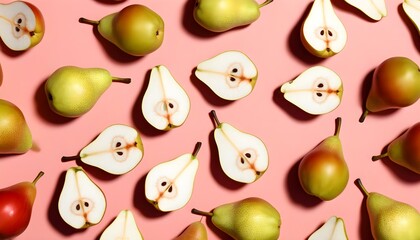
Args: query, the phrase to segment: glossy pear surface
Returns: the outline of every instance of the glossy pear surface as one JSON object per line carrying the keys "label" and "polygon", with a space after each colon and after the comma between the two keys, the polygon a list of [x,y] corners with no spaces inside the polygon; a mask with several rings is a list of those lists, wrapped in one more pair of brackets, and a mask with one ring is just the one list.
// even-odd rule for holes
{"label": "glossy pear surface", "polygon": [[360,179],[356,179],[356,184],[359,186],[366,197],[366,206],[370,221],[371,232],[375,240],[398,240],[402,239],[407,240],[415,240],[420,239],[420,218],[420,214],[417,209],[410,205],[396,200],[377,192],[368,192],[364,187]]}
{"label": "glossy pear surface", "polygon": [[0,154],[19,154],[27,152],[28,150],[32,148],[32,137],[31,132],[28,126],[25,118],[21,110],[14,104],[4,99],[0,99]]}
{"label": "glossy pear surface", "polygon": [[343,219],[335,216],[331,216],[319,229],[312,233],[308,239],[309,240],[348,240],[348,237],[346,231],[345,224]]}
{"label": "glossy pear surface", "polygon": [[224,32],[237,27],[251,24],[260,17],[260,8],[272,2],[274,0],[267,0],[260,4],[254,0],[197,0],[193,12],[193,16],[197,23],[206,29],[213,32]]}
{"label": "glossy pear surface", "polygon": [[102,219],[106,209],[106,201],[105,196],[101,189],[91,180],[82,167],[71,167],[66,171],[64,183],[58,201],[58,207],[59,213],[62,218],[67,224],[76,229],[88,228],[99,223]]}
{"label": "glossy pear surface", "polygon": [[119,212],[117,216],[111,223],[102,233],[99,240],[109,240],[113,239],[118,240],[143,240],[142,235],[137,225],[133,214],[130,210],[126,209]]}
{"label": "glossy pear surface", "polygon": [[215,128],[213,134],[218,150],[219,160],[223,172],[230,178],[235,181],[243,183],[252,183],[261,177],[269,167],[269,160],[268,151],[263,141],[259,138],[253,135],[240,130],[227,123],[219,121],[214,110],[210,112],[215,124]]}
{"label": "glossy pear surface", "polygon": [[180,235],[173,239],[174,240],[207,240],[208,238],[206,226],[201,222],[200,221],[196,221],[196,222],[191,223]]}
{"label": "glossy pear surface", "polygon": [[145,182],[145,194],[148,201],[157,209],[163,212],[175,211],[185,206],[191,198],[193,191],[195,177],[199,166],[199,162],[197,156],[199,150],[201,146],[201,142],[198,142],[193,153],[187,153],[165,162],[160,163],[152,168],[147,174]]}
{"label": "glossy pear surface", "polygon": [[245,97],[251,93],[255,86],[258,76],[258,72],[257,68],[250,58],[242,52],[231,50],[219,54],[209,59],[203,61],[199,63],[195,71],[195,76],[212,90],[219,97],[226,100],[237,100]]}
{"label": "glossy pear surface", "polygon": [[94,21],[83,18],[79,19],[79,22],[91,24],[97,27],[99,33],[106,39],[128,54],[135,56],[144,56],[157,50],[162,45],[164,37],[164,21],[156,12],[146,6],[139,4],[133,4],[125,7],[118,12],[112,13],[104,17],[98,21]]}
{"label": "glossy pear surface", "polygon": [[330,57],[342,51],[346,45],[347,39],[347,32],[343,24],[336,14],[330,0],[314,0],[309,13],[302,25],[300,35],[301,40],[304,46],[309,52],[318,57],[325,58]]}
{"label": "glossy pear surface", "polygon": [[310,114],[317,115],[329,113],[338,107],[341,102],[343,91],[343,86],[341,78],[332,70],[326,67],[320,66],[316,66],[308,68],[293,80],[285,83],[281,86],[280,91],[284,94],[284,98],[304,111]]}
{"label": "glossy pear surface", "polygon": [[257,239],[272,240],[277,240],[280,234],[281,220],[281,216],[275,207],[265,200],[257,197],[250,197],[234,202],[223,204],[215,208],[210,212],[205,212],[195,209],[192,210],[193,213],[209,217],[211,217],[211,222],[218,228],[236,240],[253,240]]}
{"label": "glossy pear surface", "polygon": [[371,19],[377,21],[381,20],[382,18],[387,16],[387,9],[386,5],[385,0],[346,0],[344,1],[358,9]]}
{"label": "glossy pear surface", "polygon": [[336,118],[337,124],[336,131],[334,135],[326,138],[319,144],[305,155],[299,163],[298,172],[300,183],[305,192],[311,195],[313,195],[325,201],[331,200],[335,198],[343,192],[347,184],[349,177],[349,170],[344,158],[341,141],[339,135],[341,124],[341,118]]}
{"label": "glossy pear surface", "polygon": [[0,239],[8,239],[13,238],[21,234],[25,231],[28,226],[30,222],[33,207],[36,196],[36,188],[35,184],[44,174],[44,172],[40,172],[35,179],[31,182],[21,182],[11,186],[1,189],[0,190]]}
{"label": "glossy pear surface", "polygon": [[52,110],[61,116],[73,118],[78,117],[86,113],[91,109],[92,109],[101,96],[110,86],[112,82],[116,81],[125,83],[129,83],[131,79],[125,78],[118,78],[111,76],[108,70],[101,68],[84,68],[73,66],[63,66],[54,71],[47,80],[45,84],[45,90],[49,105]]}
{"label": "glossy pear surface", "polygon": [[45,30],[45,25],[43,16],[41,12],[37,7],[30,3],[25,1],[15,1],[5,4],[0,4],[0,37],[5,45],[12,50],[17,51],[24,51],[37,45],[43,38]]}
{"label": "glossy pear surface", "polygon": [[419,33],[420,35],[420,0],[404,0],[402,4],[402,7],[404,12],[408,17],[414,25]]}
{"label": "glossy pear surface", "polygon": [[172,75],[167,67],[162,65],[155,66],[157,67],[152,68],[147,88],[144,94],[141,107],[143,115],[149,124],[150,124],[155,128],[159,130],[169,130],[181,126],[186,120],[189,114],[191,105],[189,97],[187,93]]}
{"label": "glossy pear surface", "polygon": [[382,62],[374,71],[370,90],[366,100],[364,113],[359,121],[362,123],[369,112],[378,112],[390,109],[396,109],[409,106],[415,103],[420,97],[420,70],[417,64],[409,58],[398,56],[389,58]]}

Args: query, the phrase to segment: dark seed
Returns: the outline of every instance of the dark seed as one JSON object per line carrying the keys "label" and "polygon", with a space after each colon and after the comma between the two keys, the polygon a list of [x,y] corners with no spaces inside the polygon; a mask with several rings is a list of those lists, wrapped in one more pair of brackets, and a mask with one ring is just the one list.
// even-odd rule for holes
{"label": "dark seed", "polygon": [[118,151],[117,153],[116,151],[117,155],[122,156],[124,153],[120,151]]}
{"label": "dark seed", "polygon": [[84,202],[84,206],[87,207],[89,207],[89,203],[88,202]]}
{"label": "dark seed", "polygon": [[120,147],[122,145],[121,142],[117,142],[116,145],[116,147]]}
{"label": "dark seed", "polygon": [[19,27],[15,27],[15,31],[18,32],[20,32],[20,28]]}
{"label": "dark seed", "polygon": [[333,34],[329,29],[328,31],[328,35],[332,37],[333,35]]}
{"label": "dark seed", "polygon": [[168,190],[168,192],[172,192],[173,189],[171,185]]}
{"label": "dark seed", "polygon": [[21,24],[23,21],[20,17],[17,21],[18,24]]}
{"label": "dark seed", "polygon": [[324,30],[321,30],[320,33],[321,37],[322,36],[325,34]]}
{"label": "dark seed", "polygon": [[76,205],[76,209],[78,212],[81,208],[79,204]]}
{"label": "dark seed", "polygon": [[317,96],[320,97],[322,96],[322,93],[316,93]]}
{"label": "dark seed", "polygon": [[250,153],[246,153],[245,155],[248,159],[249,157],[250,159],[251,155]]}
{"label": "dark seed", "polygon": [[230,81],[234,82],[235,81],[237,80],[233,77],[230,77]]}
{"label": "dark seed", "polygon": [[318,88],[321,88],[325,86],[321,83],[319,83],[318,86]]}
{"label": "dark seed", "polygon": [[239,69],[236,68],[232,69],[233,74],[234,73],[237,73],[239,71],[237,70]]}
{"label": "dark seed", "polygon": [[170,103],[167,105],[171,108],[173,108],[175,106],[171,103]]}
{"label": "dark seed", "polygon": [[163,182],[162,181],[161,186],[166,186],[167,184],[167,182]]}
{"label": "dark seed", "polygon": [[241,163],[244,164],[245,162],[245,161],[242,157],[241,159]]}

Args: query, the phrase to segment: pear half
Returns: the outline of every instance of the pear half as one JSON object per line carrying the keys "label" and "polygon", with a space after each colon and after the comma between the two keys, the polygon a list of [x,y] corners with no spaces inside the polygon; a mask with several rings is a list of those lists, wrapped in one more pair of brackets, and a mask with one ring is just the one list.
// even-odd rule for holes
{"label": "pear half", "polygon": [[343,86],[342,81],[338,74],[326,67],[320,66],[315,66],[309,68],[303,72],[293,80],[285,83],[281,86],[280,91],[284,94],[284,98],[301,109],[308,113],[315,115],[325,114],[331,112],[339,106],[341,102],[343,91]]}
{"label": "pear half", "polygon": [[335,216],[332,216],[318,229],[314,232],[311,235],[308,239],[309,240],[327,240],[325,239],[332,240],[348,240],[348,237],[346,231],[345,224],[343,219]]}
{"label": "pear half", "polygon": [[347,39],[347,32],[343,24],[336,14],[331,3],[331,0],[314,0],[309,13],[302,25],[300,37],[304,46],[309,52],[318,57],[325,58],[330,57],[342,51],[346,45]]}
{"label": "pear half", "polygon": [[113,239],[118,240],[143,240],[142,235],[136,223],[133,213],[130,210],[126,209],[125,210],[121,210],[117,216],[114,220],[102,233],[99,240],[109,240]]}
{"label": "pear half", "polygon": [[217,146],[221,168],[228,177],[236,181],[244,183],[252,183],[261,177],[267,169],[269,164],[268,150],[262,140],[251,134],[241,131],[227,123],[219,121],[214,110],[212,110],[210,114],[214,121],[216,126],[214,130],[214,138]]}
{"label": "pear half", "polygon": [[177,210],[185,206],[191,197],[193,190],[194,182],[199,164],[197,157],[198,152],[201,146],[201,142],[198,142],[195,147],[193,153],[187,153],[175,158],[175,159],[160,163],[152,168],[147,174],[145,182],[145,194],[148,201],[155,206],[156,209],[165,212]]}
{"label": "pear half", "polygon": [[346,0],[344,1],[363,12],[364,14],[373,20],[378,21],[387,16],[387,8],[384,0]]}
{"label": "pear half", "polygon": [[114,124],[105,129],[90,143],[82,149],[78,156],[72,156],[68,157],[66,156],[62,158],[62,161],[74,160],[79,157],[81,161],[89,165],[94,166],[114,175],[119,175],[127,173],[136,167],[142,159],[144,155],[144,150],[142,140],[139,132],[135,129],[129,126],[121,124]]}
{"label": "pear half", "polygon": [[404,0],[404,3],[403,1],[402,6],[403,10],[412,22],[420,34],[420,0]]}
{"label": "pear half", "polygon": [[223,99],[230,100],[237,100],[243,98],[251,93],[256,83],[258,75],[258,71],[257,68],[250,58],[242,52],[233,50],[224,52],[204,61],[199,63],[195,71],[196,77],[205,84],[218,96]]}
{"label": "pear half", "polygon": [[186,92],[174,78],[167,67],[159,65],[152,68],[148,85],[142,101],[142,112],[147,122],[157,129],[160,130],[169,130],[173,128],[181,126],[185,122],[190,110],[190,100]]}
{"label": "pear half", "polygon": [[98,224],[103,218],[106,208],[106,201],[105,196],[101,189],[91,180],[82,167],[71,167],[66,172],[64,183],[58,202],[58,207],[59,213],[62,218],[67,224],[76,229],[83,229]]}

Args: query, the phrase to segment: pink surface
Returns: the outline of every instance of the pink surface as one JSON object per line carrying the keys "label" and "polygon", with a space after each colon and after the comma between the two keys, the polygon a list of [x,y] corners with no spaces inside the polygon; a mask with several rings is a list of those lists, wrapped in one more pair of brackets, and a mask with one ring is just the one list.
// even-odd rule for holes
{"label": "pink surface", "polygon": [[[302,47],[299,37],[299,29],[312,1],[275,1],[262,9],[260,19],[249,26],[220,34],[212,34],[199,27],[192,18],[193,0],[175,1],[129,0],[113,4],[97,1],[61,1],[31,0],[43,13],[46,24],[46,33],[41,43],[29,51],[16,54],[3,48],[0,59],[5,78],[0,89],[0,97],[16,104],[24,113],[40,152],[30,151],[24,155],[0,156],[0,189],[21,181],[32,180],[41,169],[45,174],[37,185],[38,192],[30,225],[18,239],[96,239],[121,209],[131,209],[145,239],[171,239],[180,233],[186,226],[201,217],[189,213],[192,207],[209,210],[221,204],[252,196],[264,198],[277,208],[282,218],[281,239],[305,239],[333,214],[344,218],[350,239],[371,239],[368,217],[363,204],[363,196],[353,182],[359,176],[369,190],[380,192],[420,209],[418,198],[420,176],[387,161],[371,162],[370,157],[379,153],[384,147],[404,130],[419,121],[420,103],[415,104],[407,108],[378,115],[369,115],[363,124],[358,122],[362,109],[362,97],[370,80],[373,69],[386,58],[394,56],[406,56],[419,63],[420,38],[415,28],[402,11],[399,0],[387,1],[388,16],[378,22],[371,21],[357,10],[342,1],[333,1],[336,12],[348,31],[348,42],[343,51],[337,55],[325,60],[314,58]],[[75,231],[60,219],[57,209],[58,198],[63,182],[63,172],[77,163],[60,161],[62,156],[75,154],[106,127],[117,122],[137,127],[141,133],[146,155],[136,169],[123,176],[113,177],[97,169],[82,165],[106,194],[108,206],[102,222],[84,231]],[[52,113],[47,104],[43,89],[44,82],[54,70],[65,65],[107,68],[113,75],[133,78],[131,85],[114,84],[101,98],[90,112],[75,120],[67,120]],[[94,33],[91,26],[78,23],[78,17],[96,19],[134,3],[145,4],[161,15],[165,22],[165,39],[160,49],[144,58],[129,57]],[[345,157],[350,170],[350,180],[344,192],[331,202],[321,202],[303,192],[297,179],[297,165],[302,156],[334,131],[334,119],[340,116],[343,120],[341,134]],[[220,169],[215,145],[212,139],[213,124],[208,114],[214,108],[220,119],[259,137],[265,142],[269,152],[270,164],[268,171],[255,183],[244,185],[229,180]],[[184,208],[167,214],[161,213],[146,201],[144,195],[144,182],[147,172],[158,163],[192,151],[197,140],[204,143],[198,156],[200,164],[192,197]],[[156,131],[143,120],[140,105],[150,68],[159,64],[166,65],[188,93],[192,103],[190,115],[183,126],[166,133]],[[193,69],[201,61],[226,50],[240,50],[247,54],[258,67],[259,77],[254,91],[244,99],[230,103],[219,100],[208,88],[192,76]],[[324,65],[336,71],[344,81],[343,102],[334,112],[312,118],[286,102],[279,93],[280,84],[290,80],[309,67],[316,65]],[[225,235],[207,223],[209,239],[228,239]]]}

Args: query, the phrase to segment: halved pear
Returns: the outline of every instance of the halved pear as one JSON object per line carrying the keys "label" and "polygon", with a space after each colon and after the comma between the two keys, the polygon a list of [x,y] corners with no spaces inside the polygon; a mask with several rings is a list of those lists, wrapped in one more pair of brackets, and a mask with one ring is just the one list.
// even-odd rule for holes
{"label": "halved pear", "polygon": [[348,240],[348,237],[346,231],[345,224],[343,219],[335,216],[332,216],[318,229],[307,239],[310,240],[327,240],[325,239],[334,240]]}
{"label": "halved pear", "polygon": [[214,130],[214,138],[217,146],[221,168],[228,177],[236,181],[244,183],[252,183],[261,177],[267,169],[269,164],[268,150],[262,140],[251,134],[241,131],[227,123],[219,121],[214,110],[211,111],[211,116],[215,123],[216,127]]}
{"label": "halved pear", "polygon": [[130,210],[126,209],[125,210],[121,210],[117,216],[114,220],[102,233],[99,240],[143,240],[142,235],[136,223],[133,213]]}
{"label": "halved pear", "polygon": [[402,4],[403,10],[415,26],[419,32],[420,35],[420,0],[404,0],[404,1]]}
{"label": "halved pear", "polygon": [[195,147],[193,153],[184,154],[172,160],[160,163],[152,168],[147,174],[145,182],[145,194],[148,201],[155,206],[156,209],[165,212],[177,210],[185,206],[188,202],[192,195],[195,177],[198,169],[199,163],[197,156],[199,150],[201,146],[201,142],[198,142]]}
{"label": "halved pear", "polygon": [[280,91],[284,94],[284,98],[301,109],[308,113],[315,115],[325,114],[334,110],[340,105],[343,92],[343,86],[341,78],[332,70],[323,66],[315,66],[309,68],[301,73],[300,75],[293,80],[285,83],[281,86]]}
{"label": "halved pear", "polygon": [[387,16],[387,8],[384,0],[345,0],[347,3],[360,10],[361,11],[370,18],[376,21],[380,21],[383,17]]}
{"label": "halved pear", "polygon": [[81,161],[89,165],[97,167],[109,173],[117,175],[125,174],[135,168],[143,158],[144,154],[144,150],[142,140],[139,132],[135,129],[129,126],[121,124],[114,124],[105,129],[89,144],[82,149],[78,156],[63,157],[62,161],[73,160],[79,157]]}
{"label": "halved pear", "polygon": [[242,52],[233,50],[224,52],[204,61],[199,63],[195,71],[196,77],[204,83],[218,96],[223,99],[230,100],[237,100],[243,98],[251,93],[256,83],[258,75],[258,71],[257,68],[250,58]]}
{"label": "halved pear", "polygon": [[59,197],[58,206],[59,213],[62,218],[67,224],[76,229],[88,228],[89,227],[98,224],[102,219],[106,209],[106,199],[104,194],[100,188],[91,180],[82,167],[71,167],[66,172],[64,184]]}
{"label": "halved pear", "polygon": [[314,0],[309,13],[302,25],[300,37],[304,46],[309,52],[318,57],[325,58],[330,57],[342,51],[346,45],[347,39],[347,32],[343,24],[336,14],[331,3],[331,0]]}
{"label": "halved pear", "polygon": [[186,92],[174,78],[167,67],[159,65],[152,68],[148,85],[142,101],[142,112],[147,122],[157,129],[160,130],[169,130],[180,126],[185,122],[190,110],[190,99]]}

